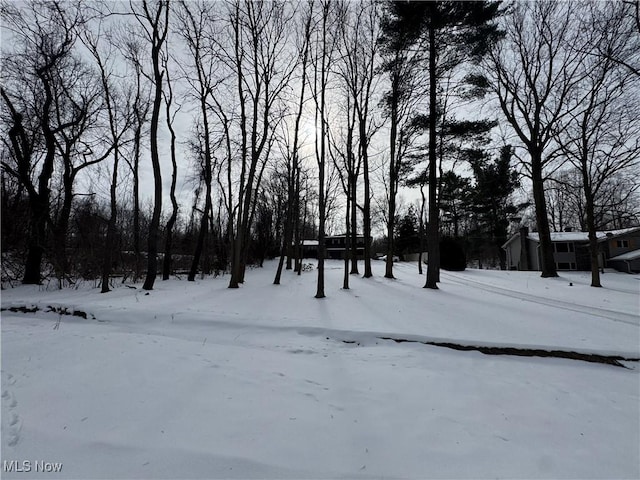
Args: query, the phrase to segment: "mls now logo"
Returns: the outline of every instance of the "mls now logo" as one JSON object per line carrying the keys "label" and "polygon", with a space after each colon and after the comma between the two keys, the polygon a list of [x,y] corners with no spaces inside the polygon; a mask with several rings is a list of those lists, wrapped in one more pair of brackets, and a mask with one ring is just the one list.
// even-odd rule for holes
{"label": "mls now logo", "polygon": [[28,460],[21,461],[13,460],[9,461],[4,459],[3,464],[3,471],[6,473],[10,473],[14,472],[19,473],[37,472],[42,473],[53,473],[62,472],[63,463],[39,461],[32,462]]}

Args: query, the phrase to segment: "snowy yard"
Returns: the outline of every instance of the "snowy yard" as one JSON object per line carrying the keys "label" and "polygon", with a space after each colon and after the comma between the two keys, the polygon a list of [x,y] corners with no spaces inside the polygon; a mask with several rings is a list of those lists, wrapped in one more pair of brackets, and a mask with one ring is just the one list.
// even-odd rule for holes
{"label": "snowy yard", "polygon": [[[604,478],[640,478],[640,366],[637,361],[620,361],[625,367],[570,359],[486,354],[427,345],[421,342],[561,351],[640,358],[640,275],[603,274],[604,289],[590,289],[587,273],[563,273],[559,279],[541,279],[538,272],[469,271],[443,274],[440,291],[426,290],[414,264],[396,264],[396,281],[384,280],[382,262],[376,262],[373,280],[351,276],[351,291],[341,290],[342,263],[328,261],[326,299],[314,300],[316,271],[296,275],[284,271],[281,286],[271,286],[276,264],[270,261],[264,269],[248,270],[245,286],[238,290],[227,290],[228,278],[158,282],[150,293],[123,286],[106,295],[93,288],[57,291],[27,286],[2,291],[2,307],[39,307],[35,313],[2,311],[2,478]],[[41,473],[44,464],[62,463],[60,473]],[[87,313],[87,318],[45,311],[63,309]]]}

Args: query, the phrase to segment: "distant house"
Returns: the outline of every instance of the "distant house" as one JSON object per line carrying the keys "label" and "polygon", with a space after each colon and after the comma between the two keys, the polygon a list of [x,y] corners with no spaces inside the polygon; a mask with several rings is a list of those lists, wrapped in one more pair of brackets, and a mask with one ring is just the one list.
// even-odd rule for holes
{"label": "distant house", "polygon": [[[325,258],[334,259],[343,259],[346,246],[346,237],[344,234],[338,235],[325,236]],[[318,240],[303,240],[303,258],[317,258],[318,254]],[[356,243],[357,249],[357,255],[359,259],[364,257],[365,236],[359,235],[358,234]]]}
{"label": "distant house", "polygon": [[[326,258],[333,259],[344,259],[347,242],[345,233],[340,235],[325,236],[325,244]],[[357,258],[364,258],[365,238],[363,235],[357,235],[356,240],[356,250]]]}
{"label": "distant house", "polygon": [[[600,267],[609,267],[628,272],[640,272],[640,226],[626,229],[597,232],[599,251]],[[574,270],[587,271],[591,269],[589,249],[588,232],[551,232],[555,261],[557,270]],[[502,246],[506,253],[507,268],[514,270],[539,270],[541,265],[538,233],[529,233],[527,228],[523,227]]]}

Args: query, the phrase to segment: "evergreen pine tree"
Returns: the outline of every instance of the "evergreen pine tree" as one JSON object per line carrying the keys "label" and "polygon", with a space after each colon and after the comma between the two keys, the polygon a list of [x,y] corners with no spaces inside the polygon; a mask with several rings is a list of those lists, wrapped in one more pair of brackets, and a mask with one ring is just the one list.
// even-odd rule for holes
{"label": "evergreen pine tree", "polygon": [[477,159],[471,163],[476,183],[473,194],[473,205],[472,209],[476,216],[481,235],[485,238],[495,258],[499,259],[500,269],[506,269],[506,254],[501,247],[507,240],[509,219],[518,212],[519,208],[511,201],[512,194],[519,185],[518,174],[511,165],[512,147],[508,145],[501,148],[499,157],[492,161]]}

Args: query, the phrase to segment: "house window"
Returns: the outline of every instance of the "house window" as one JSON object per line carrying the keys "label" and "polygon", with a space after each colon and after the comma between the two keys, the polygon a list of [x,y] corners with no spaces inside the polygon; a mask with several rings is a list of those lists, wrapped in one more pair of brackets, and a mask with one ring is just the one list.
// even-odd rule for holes
{"label": "house window", "polygon": [[556,242],[558,243],[554,243],[555,248],[555,252],[559,253],[563,253],[574,252],[574,247],[573,243],[565,242]]}
{"label": "house window", "polygon": [[617,240],[616,243],[617,248],[629,248],[629,241],[627,240]]}
{"label": "house window", "polygon": [[558,270],[576,270],[576,264],[573,262],[557,262],[556,266]]}

